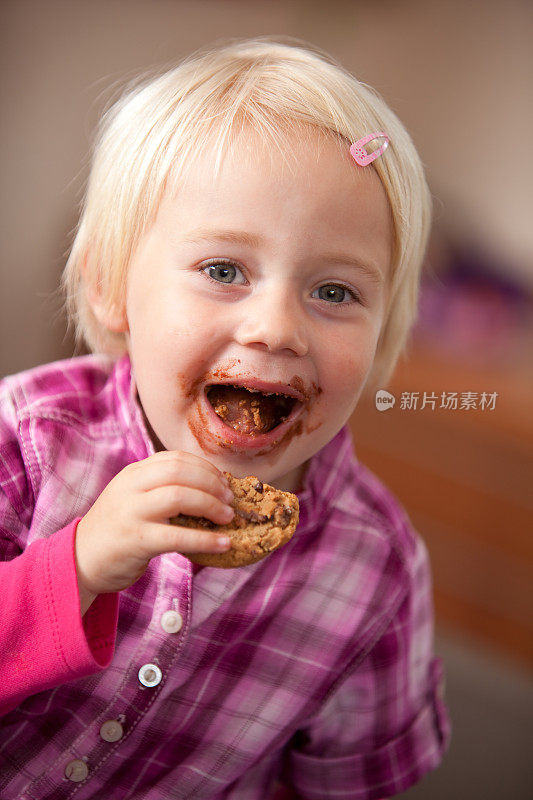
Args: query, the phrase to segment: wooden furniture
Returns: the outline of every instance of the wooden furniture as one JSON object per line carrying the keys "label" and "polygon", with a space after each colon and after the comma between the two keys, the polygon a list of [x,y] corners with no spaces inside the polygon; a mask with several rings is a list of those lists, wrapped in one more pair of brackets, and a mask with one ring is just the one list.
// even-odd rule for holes
{"label": "wooden furniture", "polygon": [[[393,409],[377,411],[374,398],[362,399],[350,422],[358,457],[387,484],[399,499],[428,546],[433,572],[437,625],[456,628],[529,665],[533,665],[533,360],[525,356],[508,365],[476,367],[435,347],[418,343],[386,388],[397,398]],[[478,392],[498,393],[493,410],[476,408],[454,410],[439,407],[442,393]],[[418,409],[400,408],[402,393],[419,393]],[[421,408],[424,393],[437,395],[436,407]]]}

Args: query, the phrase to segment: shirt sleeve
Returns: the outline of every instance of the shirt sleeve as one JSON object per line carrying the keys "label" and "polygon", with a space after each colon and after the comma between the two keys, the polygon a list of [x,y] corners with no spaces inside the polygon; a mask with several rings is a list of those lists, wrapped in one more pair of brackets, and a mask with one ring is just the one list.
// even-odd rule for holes
{"label": "shirt sleeve", "polygon": [[443,672],[441,660],[433,657],[433,626],[429,568],[425,548],[419,543],[418,563],[411,577],[411,585],[386,627],[362,659],[351,666],[332,689],[316,715],[296,734],[287,757],[285,781],[294,788],[299,797],[309,800],[342,800],[379,800],[391,797],[405,790],[438,765],[448,744],[450,728],[443,697]]}
{"label": "shirt sleeve", "polygon": [[38,540],[29,545],[23,553],[11,561],[0,563],[0,584],[3,594],[2,612],[0,618],[0,648],[5,673],[10,679],[0,683],[0,713],[4,714],[18,705],[28,696],[104,669],[110,664],[113,655],[116,632],[118,605],[118,595],[102,595],[96,598],[82,620],[80,610],[74,555],[74,538],[78,519],[64,529],[46,539]]}
{"label": "shirt sleeve", "polygon": [[118,615],[118,595],[104,595],[97,597],[82,620],[78,590],[74,544],[78,519],[47,538],[35,540],[24,548],[32,518],[33,494],[11,420],[4,414],[0,420],[0,585],[2,594],[0,606],[0,654],[6,679],[0,682],[0,714],[5,714],[21,703],[26,697],[98,671],[108,666],[113,655]]}

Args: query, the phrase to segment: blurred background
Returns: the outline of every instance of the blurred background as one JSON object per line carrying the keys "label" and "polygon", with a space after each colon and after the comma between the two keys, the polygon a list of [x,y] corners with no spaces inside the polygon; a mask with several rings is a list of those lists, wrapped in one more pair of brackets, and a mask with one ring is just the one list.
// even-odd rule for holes
{"label": "blurred background", "polygon": [[393,408],[379,412],[373,398],[365,399],[350,421],[359,456],[395,491],[428,545],[433,564],[437,618],[437,649],[447,665],[447,696],[454,728],[452,744],[441,768],[403,796],[412,800],[530,798],[533,790],[533,600],[531,567],[533,560],[533,158],[532,154],[533,4],[527,0],[442,1],[406,0],[302,2],[295,0],[2,0],[0,7],[0,135],[2,235],[0,265],[0,376],[73,354],[56,292],[82,195],[95,122],[124,82],[143,70],[172,63],[197,47],[224,38],[266,34],[294,36],[323,48],[382,94],[410,130],[424,162],[435,201],[435,225],[423,278],[419,319],[410,350],[386,389],[397,399]]}

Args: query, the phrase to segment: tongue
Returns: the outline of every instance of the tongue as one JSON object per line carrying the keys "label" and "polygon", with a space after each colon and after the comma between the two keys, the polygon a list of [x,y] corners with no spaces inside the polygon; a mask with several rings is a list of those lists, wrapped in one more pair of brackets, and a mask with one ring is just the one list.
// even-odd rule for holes
{"label": "tongue", "polygon": [[228,425],[235,430],[244,433],[254,435],[268,432],[281,423],[289,414],[293,404],[292,399],[282,395],[269,394],[267,395],[260,392],[253,392],[245,388],[225,385],[217,385],[209,388],[207,395],[209,400],[218,416]]}

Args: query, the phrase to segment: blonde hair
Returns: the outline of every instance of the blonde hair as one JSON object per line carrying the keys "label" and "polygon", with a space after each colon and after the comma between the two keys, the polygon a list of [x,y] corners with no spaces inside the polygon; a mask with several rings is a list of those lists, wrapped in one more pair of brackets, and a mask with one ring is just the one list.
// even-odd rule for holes
{"label": "blonde hair", "polygon": [[337,138],[347,145],[372,131],[386,131],[392,141],[385,154],[372,163],[388,196],[393,219],[394,245],[387,307],[376,354],[372,384],[386,383],[404,347],[417,310],[419,277],[430,225],[431,201],[420,159],[404,126],[377,93],[351,75],[328,55],[309,47],[263,37],[231,42],[196,52],[174,68],[131,89],[102,117],[94,148],[92,167],[78,229],[62,281],[70,320],[74,321],[78,340],[84,339],[92,350],[119,356],[126,348],[124,335],[111,332],[97,321],[89,302],[86,288],[97,285],[106,309],[124,308],[128,264],[139,241],[155,217],[168,180],[179,180],[206,152],[215,153],[217,171],[239,128],[249,126],[283,155],[288,152],[287,135],[304,126]]}

